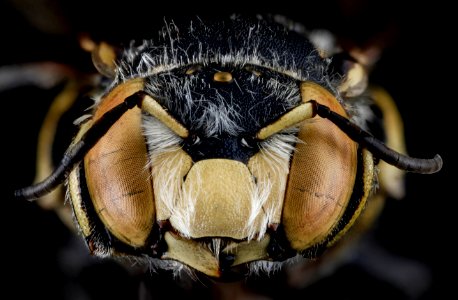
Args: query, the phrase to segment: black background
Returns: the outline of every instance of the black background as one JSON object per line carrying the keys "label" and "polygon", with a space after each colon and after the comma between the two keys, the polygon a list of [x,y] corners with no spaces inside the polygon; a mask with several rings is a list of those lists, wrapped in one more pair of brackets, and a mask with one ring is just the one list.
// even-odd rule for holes
{"label": "black background", "polygon": [[[183,16],[193,14],[212,17],[233,12],[279,13],[304,24],[309,28],[328,28],[342,39],[363,45],[373,37],[386,37],[386,48],[371,77],[372,81],[385,87],[396,100],[404,120],[407,146],[410,154],[417,157],[430,157],[438,152],[444,159],[444,169],[438,174],[430,175],[407,174],[407,196],[401,201],[390,200],[373,234],[376,243],[390,254],[419,262],[431,272],[432,282],[420,299],[437,298],[449,292],[456,266],[455,250],[452,244],[456,228],[455,203],[457,197],[451,175],[455,167],[451,141],[456,138],[454,105],[457,100],[456,51],[452,45],[456,37],[453,29],[457,23],[451,9],[440,2],[402,7],[395,1],[349,1],[307,2],[283,1],[273,4],[240,3],[219,1],[209,5],[191,3],[126,1],[122,3],[86,1],[0,1],[0,66],[39,61],[57,61],[88,72],[92,68],[89,55],[79,50],[77,35],[86,31],[96,38],[118,41],[155,34],[163,22],[163,16]],[[28,185],[32,182],[34,174],[35,147],[39,125],[56,91],[42,91],[32,86],[0,92],[0,104],[2,108],[2,173],[6,186],[1,209],[3,266],[2,273],[7,279],[2,281],[2,293],[14,293],[13,298],[55,298],[78,299],[74,285],[83,285],[96,299],[111,298],[131,299],[136,291],[137,279],[127,275],[124,270],[111,263],[93,262],[77,275],[70,275],[62,270],[62,249],[68,249],[73,240],[70,233],[52,212],[44,211],[35,204],[17,201],[10,196],[10,190]],[[337,296],[341,299],[378,298],[406,299],[407,295],[386,283],[371,277],[362,270],[350,266],[343,269],[330,279],[308,290],[288,291],[268,281],[255,283],[255,288],[274,298],[279,298],[289,292],[292,299]],[[167,292],[171,295],[191,297],[206,297],[212,294],[203,290],[188,295],[164,277],[153,275],[152,283],[156,294]]]}

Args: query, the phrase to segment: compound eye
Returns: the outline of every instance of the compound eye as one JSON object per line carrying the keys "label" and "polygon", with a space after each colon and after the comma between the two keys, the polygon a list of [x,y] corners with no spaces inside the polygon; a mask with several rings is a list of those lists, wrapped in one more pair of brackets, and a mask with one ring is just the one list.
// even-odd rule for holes
{"label": "compound eye", "polygon": [[[142,247],[146,244],[155,220],[155,207],[151,175],[145,167],[148,163],[147,158],[147,149],[142,132],[141,120],[142,116],[140,108],[135,107],[128,111],[116,122],[87,154],[84,159],[84,168],[87,188],[96,213],[109,232],[122,242],[133,247]],[[98,120],[115,105],[119,104],[129,95],[143,87],[141,81],[134,81],[119,86],[106,96],[95,112],[94,120]]]}
{"label": "compound eye", "polygon": [[[297,138],[305,143],[297,143],[292,157],[283,207],[282,224],[292,248],[301,251],[326,240],[336,226],[336,220],[340,220],[349,203],[354,187],[358,162],[358,145],[343,132],[328,120],[321,118],[315,118],[313,122],[301,122]],[[286,123],[295,116],[294,111],[298,110],[298,120],[305,119],[299,116],[313,116],[313,110],[311,111],[307,105],[310,99],[314,99],[321,104],[326,105],[332,110],[346,117],[346,112],[343,107],[333,95],[317,84],[309,82],[301,83],[301,95],[303,103],[288,113],[293,114],[285,119]],[[257,135],[267,135],[276,130],[276,126],[269,127],[262,131]]]}

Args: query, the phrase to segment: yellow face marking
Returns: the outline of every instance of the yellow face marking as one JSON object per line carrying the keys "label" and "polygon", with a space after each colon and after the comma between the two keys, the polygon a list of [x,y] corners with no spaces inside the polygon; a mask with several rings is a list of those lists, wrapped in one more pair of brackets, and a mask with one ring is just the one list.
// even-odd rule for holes
{"label": "yellow face marking", "polygon": [[164,236],[168,246],[168,250],[161,259],[173,259],[181,262],[207,275],[214,277],[220,277],[219,264],[217,260],[208,249],[206,249],[196,242],[192,240],[181,238],[181,237],[170,232],[166,232]]}
{"label": "yellow face marking", "polygon": [[[71,198],[71,205],[72,203],[74,213],[80,229],[84,237],[88,237],[91,233],[92,229],[90,225],[90,222],[86,213],[81,195],[80,188],[80,179],[78,174],[79,172],[79,166],[71,171],[68,178],[68,184],[69,194]],[[74,144],[81,140],[81,138],[94,123],[90,120],[82,125],[80,130],[77,135],[73,143]]]}
{"label": "yellow face marking", "polygon": [[[170,220],[172,226],[182,233],[193,238],[216,236],[223,237],[230,237],[236,239],[245,239],[248,235],[248,229],[246,224],[250,217],[252,209],[251,198],[255,185],[253,178],[246,165],[240,162],[226,159],[208,159],[199,161],[189,170],[183,185],[183,197],[178,199]],[[259,218],[256,218],[250,227],[259,228]]]}
{"label": "yellow face marking", "polygon": [[177,134],[179,137],[185,138],[189,136],[188,130],[173,117],[154,99],[150,96],[146,95],[142,103],[142,109],[151,114]]}
{"label": "yellow face marking", "polygon": [[[164,253],[162,259],[173,259],[181,262],[209,276],[219,278],[222,274],[220,264],[216,255],[210,251],[208,247],[203,244],[180,236],[170,232],[166,232],[164,237],[168,247],[168,251]],[[268,259],[267,247],[271,238],[267,235],[259,241],[245,241],[238,243],[232,243],[220,251],[223,253],[235,255],[235,260],[232,265],[232,267],[243,264],[248,263],[252,261]]]}
{"label": "yellow face marking", "polygon": [[308,103],[304,103],[296,107],[282,116],[277,120],[269,125],[261,129],[256,136],[259,139],[263,140],[276,133],[282,130],[292,126],[305,120],[313,117],[314,115],[313,104],[309,102]]}

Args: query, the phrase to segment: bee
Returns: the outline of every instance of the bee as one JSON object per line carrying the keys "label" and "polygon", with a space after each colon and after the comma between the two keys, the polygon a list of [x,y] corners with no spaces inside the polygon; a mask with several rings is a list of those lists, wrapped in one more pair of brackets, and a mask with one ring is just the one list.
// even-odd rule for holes
{"label": "bee", "polygon": [[101,74],[90,113],[77,120],[79,131],[51,175],[34,185],[15,192],[16,197],[31,200],[46,196],[64,182],[72,213],[64,212],[65,217],[73,216],[79,232],[84,236],[90,253],[100,257],[135,257],[161,269],[195,272],[223,280],[255,273],[267,273],[303,258],[312,259],[336,248],[343,237],[370,225],[382,207],[384,191],[403,196],[399,184],[403,173],[398,170],[428,174],[441,170],[443,159],[438,155],[431,159],[414,158],[404,154],[402,135],[398,132],[400,118],[392,100],[384,91],[368,85],[366,67],[349,55],[337,52],[337,46],[323,47],[319,37],[302,30],[285,19],[234,16],[230,18],[208,21],[197,18],[185,26],[167,22],[157,39],[134,42],[122,49],[115,49],[104,43],[90,46],[95,67]]}

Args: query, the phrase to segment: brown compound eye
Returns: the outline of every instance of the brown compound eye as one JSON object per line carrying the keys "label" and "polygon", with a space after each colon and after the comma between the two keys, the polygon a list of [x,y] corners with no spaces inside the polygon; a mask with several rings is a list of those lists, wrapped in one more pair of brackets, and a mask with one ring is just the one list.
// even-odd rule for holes
{"label": "brown compound eye", "polygon": [[256,137],[262,140],[290,126],[300,124],[298,139],[303,142],[297,143],[292,157],[283,207],[282,223],[287,240],[293,249],[307,256],[315,256],[318,252],[338,240],[352,225],[360,214],[372,189],[374,178],[374,156],[402,170],[427,174],[439,171],[442,166],[442,158],[437,155],[431,159],[424,159],[409,157],[389,148],[382,142],[349,120],[346,112],[335,96],[318,84],[311,82],[302,82],[300,86],[302,103],[259,131]]}
{"label": "brown compound eye", "polygon": [[[152,178],[148,165],[148,159],[147,148],[142,131],[142,110],[150,114],[167,126],[179,136],[184,138],[188,136],[188,131],[167,112],[156,100],[144,93],[140,93],[141,105],[126,112],[105,134],[87,154],[84,159],[84,166],[88,191],[97,215],[108,230],[121,241],[135,248],[145,246],[146,241],[151,233],[152,227],[155,222],[155,205]],[[94,121],[96,121],[108,111],[123,102],[126,97],[141,90],[142,84],[140,80],[134,81],[116,88],[103,99],[94,114]]]}
{"label": "brown compound eye", "polygon": [[[87,188],[96,213],[109,232],[121,241],[133,247],[143,247],[150,233],[155,220],[155,209],[151,178],[147,167],[147,150],[141,130],[141,108],[135,107],[127,112],[116,122],[87,154],[84,159],[84,166]],[[123,101],[128,96],[141,89],[142,81],[135,81],[118,86],[103,99],[94,114],[94,122],[106,112]]]}
{"label": "brown compound eye", "polygon": [[[296,144],[296,150],[292,158],[288,183],[285,197],[282,222],[287,236],[293,249],[304,250],[324,240],[341,218],[347,206],[354,187],[357,165],[357,144],[331,122],[327,119],[316,118],[312,121],[302,123],[297,137],[304,142]],[[321,104],[325,105],[342,116],[346,116],[346,112],[336,99],[318,85],[303,83],[301,87],[301,94],[303,101],[314,99]]]}
{"label": "brown compound eye", "polygon": [[265,139],[285,128],[300,123],[298,137],[301,142],[296,144],[292,157],[286,188],[281,222],[288,240],[293,249],[300,252],[317,245],[326,240],[342,217],[349,203],[354,188],[358,162],[357,158],[358,152],[358,145],[329,120],[315,117],[314,104],[308,100],[313,99],[319,103],[328,107],[342,116],[346,116],[346,112],[334,96],[318,85],[304,81],[301,85],[302,104],[293,109],[281,117],[275,122],[261,129],[256,136],[260,139]]}

